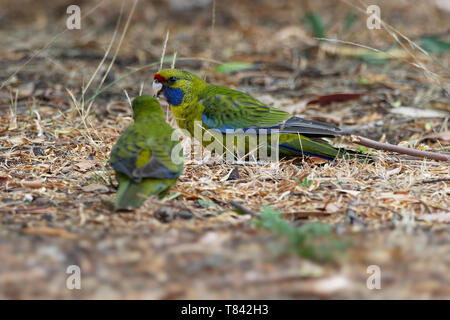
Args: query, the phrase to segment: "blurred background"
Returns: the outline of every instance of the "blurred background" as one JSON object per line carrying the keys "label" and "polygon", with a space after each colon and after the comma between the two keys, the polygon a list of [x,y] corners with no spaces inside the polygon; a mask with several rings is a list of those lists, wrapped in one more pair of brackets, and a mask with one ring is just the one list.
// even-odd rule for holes
{"label": "blurred background", "polygon": [[[352,42],[383,50],[398,44],[389,32],[383,29],[370,30],[365,26],[368,15],[364,13],[368,6],[362,1],[232,1],[190,0],[147,1],[143,0],[138,3],[118,55],[117,67],[133,67],[160,60],[166,34],[170,29],[170,36],[165,54],[172,57],[175,51],[179,57],[187,57],[211,59],[221,62],[233,61],[262,62],[281,62],[294,66],[308,66],[310,59],[316,57],[314,37],[324,37]],[[116,46],[133,3],[116,0],[90,1],[28,1],[20,0],[13,3],[2,1],[0,18],[2,54],[25,60],[33,50],[38,50],[53,41],[39,58],[50,68],[57,68],[48,60],[64,58],[66,64],[77,58],[82,70],[67,73],[69,83],[91,75],[91,70],[84,68],[87,60],[104,55],[110,43],[123,6],[123,13],[115,45]],[[373,2],[381,8],[381,19],[421,46],[424,36],[434,35],[442,37],[448,36],[450,25],[449,18],[449,2],[444,0],[423,1],[405,0]],[[68,15],[65,10],[72,4],[77,4],[81,9],[82,21],[80,30],[69,30],[55,39],[65,28]],[[436,44],[430,51],[441,53],[446,47]],[[15,67],[11,65],[8,69],[2,68],[2,79]],[[66,71],[72,71],[72,65],[68,65]]]}
{"label": "blurred background", "polygon": [[[397,229],[401,216],[449,211],[448,186],[420,182],[438,178],[448,182],[448,167],[421,163],[362,164],[340,167],[285,163],[275,180],[251,181],[267,173],[263,167],[241,169],[242,181],[234,185],[225,181],[233,166],[212,166],[189,163],[175,191],[176,200],[192,210],[169,216],[154,216],[151,205],[135,213],[116,214],[110,209],[115,190],[109,185],[108,156],[114,142],[131,121],[127,95],[151,94],[151,83],[164,51],[164,68],[175,62],[176,67],[189,69],[211,82],[248,92],[262,101],[295,114],[349,128],[372,139],[422,148],[449,151],[450,0],[392,0],[388,1],[332,0],[224,0],[147,0],[133,1],[105,0],[101,1],[1,0],[0,5],[0,289],[0,298],[144,298],[159,299],[182,298],[449,298],[448,214],[445,227],[428,220],[415,229]],[[248,207],[258,212],[264,204],[285,212],[291,224],[296,226],[310,220],[321,220],[333,226],[335,232],[353,237],[353,246],[335,262],[313,261],[294,254],[278,255],[267,249],[279,238],[269,231],[257,229],[245,217],[230,210],[228,200],[244,198]],[[383,265],[383,291],[367,290],[367,266],[372,264]],[[65,285],[67,265],[81,266],[83,290],[68,290]],[[77,4],[81,10],[81,30],[67,30],[68,6]],[[384,25],[379,29],[367,28],[367,6],[378,5]],[[355,212],[370,224],[351,223]],[[361,193],[361,202],[355,204],[353,195]],[[304,179],[311,171],[316,180]],[[298,171],[307,172],[296,182]],[[350,189],[346,194],[335,190]]]}
{"label": "blurred background", "polygon": [[[390,86],[387,80],[390,76],[399,77],[403,83],[412,77],[431,85],[436,91],[421,94],[386,97],[390,104],[400,100],[406,105],[429,102],[425,96],[434,96],[433,108],[441,102],[441,89],[448,91],[448,41],[450,25],[448,0],[423,1],[405,0],[373,2],[380,7],[381,19],[388,25],[379,29],[369,29],[366,24],[369,16],[366,12],[369,5],[362,1],[219,1],[197,0],[139,1],[128,25],[125,25],[134,3],[116,0],[92,1],[21,1],[0,3],[1,68],[0,77],[4,89],[6,84],[17,86],[32,81],[35,88],[68,87],[76,97],[82,86],[87,84],[104,56],[106,61],[92,79],[99,82],[107,72],[103,85],[114,84],[97,97],[93,110],[102,111],[102,105],[109,101],[112,93],[120,93],[125,102],[124,89],[132,96],[137,95],[142,85],[147,95],[153,74],[158,69],[166,37],[170,31],[165,50],[165,66],[169,67],[176,52],[178,68],[190,68],[208,79],[256,93],[283,93],[284,98],[300,98],[306,95],[348,91],[348,83],[335,76],[342,76],[348,81],[356,80],[352,89],[362,90],[382,84]],[[80,6],[82,19],[80,30],[67,30],[66,21],[70,15],[65,12],[71,3]],[[95,86],[89,86],[84,95],[91,97],[95,91]],[[107,73],[108,65],[113,59],[114,63]],[[128,76],[128,72],[141,68]],[[375,50],[387,52],[380,55]]]}

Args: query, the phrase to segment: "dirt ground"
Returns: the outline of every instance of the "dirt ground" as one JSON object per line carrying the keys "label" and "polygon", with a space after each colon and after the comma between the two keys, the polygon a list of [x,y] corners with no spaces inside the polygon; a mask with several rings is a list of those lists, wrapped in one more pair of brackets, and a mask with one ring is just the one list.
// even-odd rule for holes
{"label": "dirt ground", "polygon": [[[132,1],[76,1],[17,1],[0,3],[0,299],[217,299],[352,299],[450,299],[450,182],[449,163],[419,159],[382,151],[373,151],[375,162],[342,161],[326,162],[315,159],[283,159],[278,165],[230,164],[214,158],[206,161],[186,158],[184,172],[165,203],[150,198],[141,209],[130,212],[114,212],[114,175],[108,164],[110,150],[122,132],[132,121],[128,97],[151,93],[151,83],[165,49],[165,66],[170,67],[176,51],[176,67],[190,70],[212,82],[245,91],[264,102],[304,117],[332,123],[374,140],[440,152],[449,152],[450,79],[450,51],[422,53],[415,45],[423,45],[423,36],[438,35],[448,44],[450,26],[448,1],[371,1],[380,6],[384,25],[379,30],[366,28],[365,1],[162,1],[139,1],[134,9]],[[290,226],[299,227],[314,221],[330,226],[333,241],[347,243],[332,259],[312,259],[287,248],[288,235],[258,225],[256,216],[235,212],[229,201],[236,201],[256,214],[268,206],[279,211]],[[83,17],[80,30],[66,29],[66,8],[78,3]],[[81,269],[81,289],[68,289],[66,269],[73,264]],[[370,290],[367,285],[369,266],[379,266],[382,288]],[[327,38],[343,40],[352,44],[315,39],[322,23]],[[389,52],[384,56],[365,49],[363,45]],[[332,143],[358,149],[343,138]],[[165,109],[170,123],[175,124],[169,109]]]}

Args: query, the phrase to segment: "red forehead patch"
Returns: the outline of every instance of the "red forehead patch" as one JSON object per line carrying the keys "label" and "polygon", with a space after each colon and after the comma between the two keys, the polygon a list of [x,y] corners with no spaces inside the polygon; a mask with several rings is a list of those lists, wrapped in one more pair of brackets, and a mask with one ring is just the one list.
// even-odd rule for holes
{"label": "red forehead patch", "polygon": [[156,75],[155,73],[154,79],[159,81],[160,82],[165,82],[166,80],[164,77],[157,73]]}

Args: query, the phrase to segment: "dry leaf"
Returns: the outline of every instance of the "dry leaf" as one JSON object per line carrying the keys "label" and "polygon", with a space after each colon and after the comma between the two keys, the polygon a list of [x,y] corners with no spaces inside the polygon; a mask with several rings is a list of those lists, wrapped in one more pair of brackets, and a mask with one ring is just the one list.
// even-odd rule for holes
{"label": "dry leaf", "polygon": [[328,202],[324,208],[328,213],[334,213],[338,212],[342,210],[342,205],[341,203],[333,202]]}
{"label": "dry leaf", "polygon": [[28,144],[31,142],[26,137],[22,136],[16,136],[8,139],[8,142],[13,145],[15,146],[19,146],[24,144]]}
{"label": "dry leaf", "polygon": [[24,187],[35,188],[40,188],[44,187],[44,184],[45,180],[41,179],[42,180],[24,181],[20,181],[19,184]]}
{"label": "dry leaf", "polygon": [[446,223],[450,223],[450,212],[440,212],[442,213],[438,213],[424,214],[417,217],[418,220],[421,220],[429,222],[435,222]]}
{"label": "dry leaf", "polygon": [[390,112],[396,114],[402,115],[407,117],[416,118],[445,118],[450,116],[450,114],[449,113],[440,111],[421,108],[421,109],[413,107],[409,107],[405,106],[406,107],[399,107],[390,109]]}
{"label": "dry leaf", "polygon": [[90,169],[96,165],[96,162],[92,160],[84,160],[76,163],[75,165],[80,171],[85,172]]}
{"label": "dry leaf", "polygon": [[352,190],[336,189],[336,191],[349,194],[353,196],[356,196],[360,194],[360,191]]}
{"label": "dry leaf", "polygon": [[53,214],[57,213],[57,212],[56,208],[52,207],[30,207],[26,208],[17,208],[19,209],[12,208],[8,208],[0,209],[0,212],[13,212],[19,214]]}
{"label": "dry leaf", "polygon": [[93,192],[104,193],[109,192],[109,190],[107,186],[102,184],[92,184],[82,187],[82,190],[85,192]]}
{"label": "dry leaf", "polygon": [[69,239],[76,239],[77,237],[76,235],[64,229],[48,227],[44,226],[42,227],[28,227],[21,230],[21,233],[31,235],[40,235],[58,237]]}
{"label": "dry leaf", "polygon": [[450,142],[450,131],[445,131],[443,132],[430,134],[425,136],[420,140],[430,139],[434,140],[438,140],[441,142],[446,144]]}
{"label": "dry leaf", "polygon": [[18,92],[18,97],[20,98],[24,98],[32,95],[34,91],[35,87],[35,86],[33,82],[29,82],[29,83],[24,84],[13,90],[14,93],[14,95],[17,90]]}
{"label": "dry leaf", "polygon": [[310,99],[301,99],[303,100],[299,100],[298,102],[282,108],[284,110],[287,112],[294,114],[299,114],[303,112],[306,108],[308,103],[309,103]]}
{"label": "dry leaf", "polygon": [[397,167],[393,169],[389,170],[386,172],[386,176],[388,177],[399,174],[401,172],[402,168],[400,165],[399,167]]}
{"label": "dry leaf", "polygon": [[315,104],[326,105],[330,104],[334,102],[343,102],[351,100],[359,99],[361,96],[366,94],[366,92],[361,92],[359,93],[336,93],[319,96],[308,102],[308,104]]}

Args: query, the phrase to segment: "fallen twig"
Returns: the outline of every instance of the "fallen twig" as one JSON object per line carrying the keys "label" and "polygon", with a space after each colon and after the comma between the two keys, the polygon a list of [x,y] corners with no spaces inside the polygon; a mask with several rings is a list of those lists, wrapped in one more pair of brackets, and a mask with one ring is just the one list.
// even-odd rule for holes
{"label": "fallen twig", "polygon": [[415,183],[417,184],[427,184],[431,183],[446,182],[450,182],[450,178],[438,178],[440,179],[435,179],[425,180]]}
{"label": "fallen twig", "polygon": [[247,208],[238,202],[233,200],[228,203],[236,209],[240,211],[244,214],[248,214],[252,216],[253,217],[258,217],[259,215],[259,214]]}
{"label": "fallen twig", "polygon": [[354,135],[351,135],[351,141],[357,144],[375,149],[396,152],[401,154],[405,154],[421,158],[426,158],[439,161],[450,161],[450,155],[440,153],[425,151],[404,147],[393,145],[391,144],[378,142],[370,139]]}

